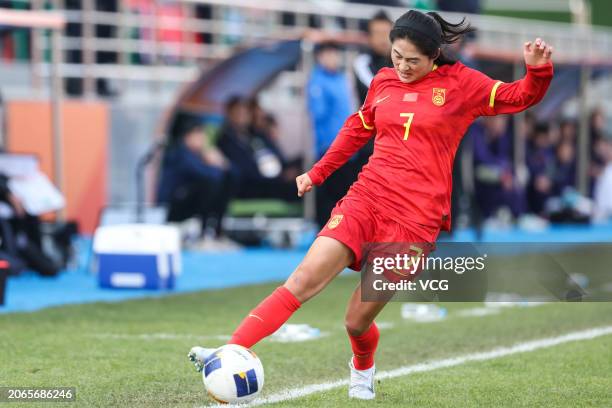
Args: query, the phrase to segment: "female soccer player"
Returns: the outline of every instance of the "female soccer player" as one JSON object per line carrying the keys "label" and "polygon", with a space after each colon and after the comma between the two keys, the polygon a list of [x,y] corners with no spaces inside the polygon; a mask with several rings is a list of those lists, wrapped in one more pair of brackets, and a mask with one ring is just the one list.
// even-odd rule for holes
{"label": "female soccer player", "polygon": [[[440,47],[454,42],[472,29],[466,23],[451,24],[434,12],[425,14],[411,9],[396,21],[390,34],[394,68],[382,68],[374,78],[364,104],[359,111],[348,118],[329,150],[311,170],[296,178],[298,195],[303,196],[341,166],[375,134],[375,149],[373,154],[344,198],[337,203],[326,226],[322,229],[303,260],[285,282],[248,314],[233,334],[229,342],[249,348],[278,329],[305,302],[317,294],[346,267],[359,271],[362,261],[362,244],[369,242],[395,242],[434,243],[441,229],[448,230],[450,226],[451,177],[454,157],[460,141],[470,124],[479,116],[516,113],[538,103],[544,95],[553,76],[551,59],[552,47],[540,39],[524,43],[525,77],[512,83],[496,81],[445,56]],[[348,304],[345,322],[353,353],[349,366],[351,371],[349,398],[374,399],[374,357],[379,337],[374,319],[387,302],[361,302],[361,288],[357,287]],[[196,347],[190,353],[190,357],[200,371],[211,349]]]}

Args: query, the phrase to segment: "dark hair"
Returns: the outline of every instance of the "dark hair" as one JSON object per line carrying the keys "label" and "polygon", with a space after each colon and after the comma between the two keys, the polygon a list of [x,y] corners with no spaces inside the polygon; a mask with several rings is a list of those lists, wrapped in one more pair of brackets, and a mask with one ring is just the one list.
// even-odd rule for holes
{"label": "dark hair", "polygon": [[455,60],[445,55],[441,49],[441,46],[456,42],[462,38],[462,36],[475,31],[470,24],[465,21],[465,17],[458,23],[454,24],[447,21],[435,12],[424,13],[414,10],[410,10],[396,20],[390,34],[391,43],[397,39],[406,39],[410,41],[424,54],[432,58],[436,57],[440,49],[440,54],[435,60],[436,65],[455,64]]}
{"label": "dark hair", "polygon": [[268,126],[277,126],[278,124],[278,122],[275,116],[271,114],[267,114],[265,118]]}
{"label": "dark hair", "polygon": [[388,14],[383,10],[379,10],[377,13],[372,16],[368,22],[368,33],[370,30],[370,24],[374,22],[386,22],[392,24],[393,24],[393,22],[390,18]]}
{"label": "dark hair", "polygon": [[253,96],[247,101],[249,109],[252,111],[256,110],[257,109],[261,109],[258,98],[257,96]]}
{"label": "dark hair", "polygon": [[314,50],[315,56],[317,56],[322,52],[328,50],[334,50],[338,51],[342,50],[342,48],[340,44],[334,41],[328,40],[317,44]]}
{"label": "dark hair", "polygon": [[550,125],[546,122],[537,122],[534,128],[534,134],[548,134],[550,129]]}
{"label": "dark hair", "polygon": [[233,95],[228,98],[228,99],[225,104],[225,113],[227,114],[231,111],[236,107],[240,105],[248,105],[248,101],[243,97],[239,95]]}
{"label": "dark hair", "polygon": [[198,128],[202,128],[203,124],[202,118],[194,114],[180,111],[175,114],[175,115],[168,129],[168,144],[173,145],[183,140],[185,136],[195,129]]}

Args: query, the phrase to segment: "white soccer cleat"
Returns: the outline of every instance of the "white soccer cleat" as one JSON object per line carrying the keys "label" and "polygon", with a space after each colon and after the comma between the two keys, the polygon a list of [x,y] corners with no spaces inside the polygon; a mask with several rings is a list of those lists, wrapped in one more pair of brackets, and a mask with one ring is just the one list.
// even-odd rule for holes
{"label": "white soccer cleat", "polygon": [[200,372],[204,369],[205,363],[206,358],[213,353],[217,349],[211,348],[207,348],[196,346],[192,347],[188,355],[189,360],[193,363],[197,371]]}
{"label": "white soccer cleat", "polygon": [[366,370],[359,370],[354,367],[352,357],[349,363],[350,373],[349,398],[352,398],[366,400],[370,400],[375,398],[374,383],[375,365]]}

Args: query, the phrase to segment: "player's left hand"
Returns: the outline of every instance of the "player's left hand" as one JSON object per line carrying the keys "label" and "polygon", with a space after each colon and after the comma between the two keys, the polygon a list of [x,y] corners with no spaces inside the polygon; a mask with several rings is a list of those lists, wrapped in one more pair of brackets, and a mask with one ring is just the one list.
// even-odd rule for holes
{"label": "player's left hand", "polygon": [[550,62],[553,50],[553,47],[548,44],[543,40],[541,38],[537,38],[534,42],[529,41],[524,44],[524,59],[526,64],[534,66],[546,64]]}

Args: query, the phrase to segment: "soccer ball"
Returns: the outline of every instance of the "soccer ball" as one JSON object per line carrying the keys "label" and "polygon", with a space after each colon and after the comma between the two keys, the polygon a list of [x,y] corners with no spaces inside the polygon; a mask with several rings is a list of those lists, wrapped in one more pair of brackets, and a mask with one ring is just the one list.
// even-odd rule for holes
{"label": "soccer ball", "polygon": [[204,384],[209,395],[218,402],[231,404],[248,402],[257,396],[261,391],[264,384],[264,371],[261,361],[250,349],[234,344],[228,344],[219,348],[206,358],[203,373]]}

